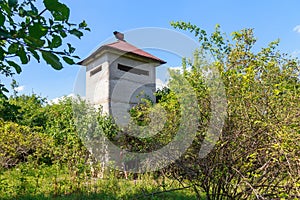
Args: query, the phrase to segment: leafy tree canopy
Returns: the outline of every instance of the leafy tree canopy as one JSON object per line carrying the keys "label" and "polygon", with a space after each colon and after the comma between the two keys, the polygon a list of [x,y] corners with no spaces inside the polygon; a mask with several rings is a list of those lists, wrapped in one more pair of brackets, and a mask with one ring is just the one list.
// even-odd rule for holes
{"label": "leafy tree canopy", "polygon": [[[157,91],[156,95],[159,104],[164,109],[167,120],[159,130],[152,141],[129,141],[131,149],[139,151],[143,150],[147,147],[152,150],[156,147],[164,146],[178,136],[178,127],[182,126],[184,121],[190,120],[194,114],[184,116],[184,120],[181,120],[182,111],[189,108],[183,106],[179,100],[184,98],[182,93],[178,93],[173,88],[183,87],[183,80],[187,80],[197,99],[198,109],[196,113],[198,121],[194,141],[179,159],[164,169],[172,179],[180,180],[182,184],[191,185],[200,200],[201,193],[205,193],[207,199],[300,199],[299,183],[300,133],[299,127],[300,71],[300,60],[278,50],[279,40],[270,42],[268,46],[254,51],[256,38],[252,29],[245,29],[234,32],[229,36],[221,32],[219,24],[211,34],[191,23],[178,21],[171,24],[175,29],[191,31],[199,42],[199,49],[195,51],[192,58],[184,58],[182,64],[182,71],[170,71],[170,78],[167,88]],[[138,125],[143,126],[149,125],[151,120],[151,113],[155,113],[155,106],[145,103],[134,107],[131,111],[131,115]],[[226,115],[222,129],[217,134],[210,138],[209,125],[217,129],[220,120],[225,109]],[[214,147],[203,157],[201,153],[202,147],[206,148],[210,145]],[[160,123],[152,124],[152,128],[158,127]],[[211,75],[205,76],[206,71],[210,71]],[[160,120],[164,114],[158,115]],[[191,129],[186,130],[186,136]],[[224,89],[224,95],[220,88]],[[224,105],[224,98],[227,103]]]}
{"label": "leafy tree canopy", "polygon": [[[184,175],[199,191],[205,191],[207,199],[299,199],[300,195],[299,186],[299,140],[299,131],[300,67],[300,60],[278,50],[279,40],[270,42],[268,46],[255,51],[256,38],[252,28],[234,32],[228,37],[219,30],[221,26],[217,25],[215,31],[210,34],[199,27],[188,22],[172,22],[172,27],[192,32],[199,41],[200,49],[208,53],[214,58],[209,64],[217,69],[225,88],[227,103],[227,115],[220,136],[213,149],[204,159],[199,158],[197,149],[203,144],[201,138],[196,141],[183,159],[175,164],[182,172],[177,174],[176,169],[174,173],[177,178]],[[205,120],[209,120],[209,106],[211,99],[206,95],[206,91],[211,94],[212,86],[208,91],[203,86],[202,70],[207,66],[204,54],[199,51],[194,54],[193,62],[183,60],[183,74],[192,86],[197,94],[200,112],[199,132],[201,133]]]}
{"label": "leafy tree canopy", "polygon": [[[0,0],[0,6],[1,10],[0,15],[0,73],[7,77],[11,76],[16,73],[21,73],[22,69],[20,64],[24,65],[30,62],[31,58],[40,62],[42,58],[48,64],[55,69],[59,70],[63,68],[63,65],[61,59],[68,64],[75,64],[73,59],[79,57],[74,55],[75,48],[69,43],[64,42],[68,36],[73,35],[80,39],[83,35],[83,30],[90,30],[85,21],[78,24],[69,23],[70,10],[65,4],[61,3],[57,0],[44,0],[41,8],[37,6],[37,0]],[[4,93],[9,91],[0,81],[0,97],[6,97]]]}

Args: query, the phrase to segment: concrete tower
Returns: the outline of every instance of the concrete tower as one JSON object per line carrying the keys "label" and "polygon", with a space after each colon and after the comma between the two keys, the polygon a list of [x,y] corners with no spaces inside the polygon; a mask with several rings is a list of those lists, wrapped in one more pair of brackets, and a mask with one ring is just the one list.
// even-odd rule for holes
{"label": "concrete tower", "polygon": [[113,116],[119,123],[126,123],[126,116],[128,116],[128,111],[131,107],[139,102],[141,98],[146,97],[155,100],[153,94],[156,88],[155,84],[156,76],[156,67],[166,62],[132,45],[124,40],[124,36],[122,33],[115,31],[114,34],[117,40],[117,41],[109,44],[103,45],[90,55],[79,63],[81,65],[86,66],[86,97],[89,102],[95,105],[100,105],[103,107],[103,111]]}

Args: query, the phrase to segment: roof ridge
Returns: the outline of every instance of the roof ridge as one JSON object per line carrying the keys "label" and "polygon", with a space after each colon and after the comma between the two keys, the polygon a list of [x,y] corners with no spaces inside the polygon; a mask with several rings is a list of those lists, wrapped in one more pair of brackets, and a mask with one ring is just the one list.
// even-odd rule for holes
{"label": "roof ridge", "polygon": [[[166,62],[151,54],[143,50],[142,49],[135,46],[134,45],[127,42],[126,41],[118,40],[118,41],[104,45],[102,46],[105,46],[119,50],[127,52],[131,52],[140,56],[147,57],[154,60],[158,61],[162,64],[166,63]],[[125,45],[127,46],[124,46]],[[128,47],[130,48],[127,48]]]}
{"label": "roof ridge", "polygon": [[78,64],[81,64],[86,60],[97,52],[98,52],[102,51],[105,47],[108,48],[112,48],[121,51],[136,54],[134,55],[142,56],[142,57],[154,60],[160,63],[160,64],[164,64],[167,62],[163,60],[133,45],[123,40],[119,40],[108,44],[104,44],[93,53],[85,59],[79,62]]}

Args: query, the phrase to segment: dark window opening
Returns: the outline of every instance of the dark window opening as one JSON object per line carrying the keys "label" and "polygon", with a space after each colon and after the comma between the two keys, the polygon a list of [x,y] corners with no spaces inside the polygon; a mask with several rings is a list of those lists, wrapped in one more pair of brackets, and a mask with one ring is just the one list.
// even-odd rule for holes
{"label": "dark window opening", "polygon": [[102,70],[102,66],[100,66],[90,72],[90,76],[92,76],[97,73],[101,71]]}
{"label": "dark window opening", "polygon": [[144,70],[131,67],[120,64],[118,64],[118,69],[123,71],[133,73],[139,75],[144,75],[149,76],[149,71]]}

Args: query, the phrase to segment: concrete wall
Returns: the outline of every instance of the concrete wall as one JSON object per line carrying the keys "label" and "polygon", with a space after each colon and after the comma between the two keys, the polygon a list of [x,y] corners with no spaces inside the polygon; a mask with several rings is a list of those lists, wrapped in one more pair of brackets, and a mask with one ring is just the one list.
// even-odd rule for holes
{"label": "concrete wall", "polygon": [[[89,102],[95,105],[102,105],[103,109],[103,111],[108,113],[109,111],[109,63],[107,57],[108,56],[104,54],[104,55],[94,60],[93,62],[89,63],[86,69],[86,97]],[[91,74],[92,71],[97,69],[98,67],[102,67],[101,71],[98,72],[92,75]]]}
{"label": "concrete wall", "polygon": [[[109,79],[110,83],[109,88],[111,101],[110,108],[110,113],[115,119],[118,124],[122,126],[128,124],[129,120],[129,116],[128,111],[135,105],[140,102],[141,98],[147,97],[155,101],[155,98],[153,94],[155,91],[155,81],[156,77],[155,70],[155,65],[152,63],[146,63],[132,58],[128,58],[124,56],[120,56],[113,54],[109,54],[108,57],[111,62],[110,67],[110,72]],[[119,64],[148,72],[148,75],[132,73],[131,71],[126,72],[117,68]]]}
{"label": "concrete wall", "polygon": [[[115,53],[106,52],[92,62],[88,64],[86,74],[86,96],[89,101],[94,104],[103,106],[103,111],[112,115],[119,125],[126,125],[129,119],[128,110],[139,102],[141,98],[147,97],[155,101],[155,98],[153,94],[155,91],[155,81],[156,79],[155,68],[159,63],[147,63],[139,58],[129,57]],[[130,71],[125,72],[117,68],[119,64],[148,72],[148,74],[137,74]],[[92,75],[90,74],[100,66],[103,67],[101,71]]]}

